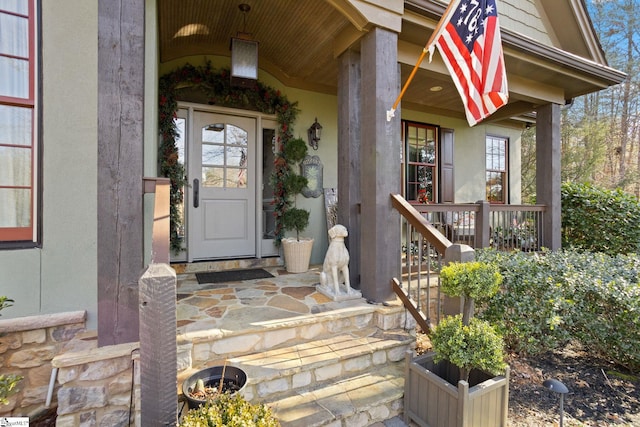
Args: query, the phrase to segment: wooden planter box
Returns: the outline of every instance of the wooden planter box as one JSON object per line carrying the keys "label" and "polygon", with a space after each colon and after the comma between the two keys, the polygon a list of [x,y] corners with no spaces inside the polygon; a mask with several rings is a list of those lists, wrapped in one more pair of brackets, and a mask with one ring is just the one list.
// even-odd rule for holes
{"label": "wooden planter box", "polygon": [[446,361],[434,363],[435,353],[431,352],[414,358],[412,352],[407,351],[405,373],[404,417],[407,424],[412,421],[421,426],[428,427],[507,427],[509,368],[505,371],[505,375],[494,377],[479,371],[472,371],[468,382],[458,381],[459,373],[458,368]]}

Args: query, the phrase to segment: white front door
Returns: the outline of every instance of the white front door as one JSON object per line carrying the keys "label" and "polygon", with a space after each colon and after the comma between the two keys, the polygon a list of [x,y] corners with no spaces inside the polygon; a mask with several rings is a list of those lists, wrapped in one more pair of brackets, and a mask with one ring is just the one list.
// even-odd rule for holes
{"label": "white front door", "polygon": [[188,257],[190,261],[206,259],[237,257],[256,257],[256,119],[194,110],[192,147],[189,158],[188,175],[190,180],[188,215]]}

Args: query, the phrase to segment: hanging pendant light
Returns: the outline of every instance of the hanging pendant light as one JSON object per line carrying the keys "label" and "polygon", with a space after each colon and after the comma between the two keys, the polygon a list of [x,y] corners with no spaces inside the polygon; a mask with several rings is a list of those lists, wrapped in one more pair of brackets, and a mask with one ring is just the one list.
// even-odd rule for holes
{"label": "hanging pendant light", "polygon": [[231,84],[244,87],[254,85],[258,77],[258,42],[252,39],[252,35],[246,32],[246,15],[251,9],[249,5],[244,3],[239,5],[239,9],[243,14],[243,31],[237,33],[237,36],[231,39]]}

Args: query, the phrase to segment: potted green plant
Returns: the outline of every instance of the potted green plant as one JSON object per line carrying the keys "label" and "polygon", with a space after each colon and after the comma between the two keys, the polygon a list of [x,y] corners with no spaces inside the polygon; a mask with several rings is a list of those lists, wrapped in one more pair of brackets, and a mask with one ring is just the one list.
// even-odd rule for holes
{"label": "potted green plant", "polygon": [[239,393],[222,393],[213,399],[209,400],[204,404],[196,408],[190,409],[180,420],[179,427],[250,427],[254,426],[269,427],[276,427],[281,426],[279,422],[274,416],[270,408],[263,404],[254,404],[249,402]]}
{"label": "potted green plant", "polygon": [[294,168],[299,165],[306,156],[308,151],[306,142],[300,138],[292,138],[285,143],[282,154],[286,161],[288,166],[287,172],[283,178],[283,183],[287,197],[286,209],[283,214],[283,226],[286,231],[295,231],[296,237],[287,237],[282,239],[285,265],[288,272],[295,273],[307,272],[314,240],[310,238],[301,238],[300,233],[304,231],[309,223],[309,211],[296,207],[296,197],[308,184],[307,178],[295,172]]}
{"label": "potted green plant", "polygon": [[[434,329],[430,335],[433,351],[416,358],[407,356],[409,374],[405,382],[405,419],[423,422],[433,427],[444,426],[482,425],[487,426],[507,426],[509,368],[505,361],[504,341],[489,322],[474,318],[475,301],[491,297],[497,292],[503,278],[493,264],[475,261],[471,262],[454,262],[442,268],[440,275],[442,291],[449,296],[462,298],[463,313],[445,317]],[[456,413],[457,424],[451,424],[448,420],[452,413]],[[420,390],[419,398],[416,390]]]}

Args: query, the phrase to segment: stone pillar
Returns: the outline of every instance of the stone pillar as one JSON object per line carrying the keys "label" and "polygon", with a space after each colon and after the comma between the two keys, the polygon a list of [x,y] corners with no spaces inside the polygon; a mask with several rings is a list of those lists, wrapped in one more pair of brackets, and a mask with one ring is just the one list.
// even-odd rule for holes
{"label": "stone pillar", "polygon": [[542,239],[542,245],[552,250],[557,250],[561,248],[561,145],[560,136],[561,106],[557,104],[548,104],[537,109],[536,132],[536,189],[537,203],[547,205],[547,210],[544,215]]}
{"label": "stone pillar", "polygon": [[349,251],[350,259],[349,267],[350,283],[353,288],[360,289],[360,212],[361,200],[360,185],[361,163],[360,155],[361,141],[361,129],[360,125],[361,115],[361,110],[360,106],[362,97],[361,86],[360,54],[350,49],[339,56],[340,64],[338,84],[338,210],[337,222],[346,227],[349,233],[345,243]]}
{"label": "stone pillar", "polygon": [[361,107],[361,169],[360,184],[362,201],[361,206],[361,257],[361,290],[364,297],[375,302],[381,302],[394,299],[395,295],[390,285],[391,279],[400,275],[400,231],[399,215],[392,207],[390,194],[400,192],[400,164],[401,156],[400,115],[399,110],[391,121],[387,121],[386,114],[393,104],[400,90],[399,69],[397,59],[397,48],[398,38],[396,33],[380,28],[374,28],[361,39],[362,102]]}
{"label": "stone pillar", "polygon": [[139,281],[140,295],[140,370],[141,392],[141,417],[142,425],[147,426],[155,425],[159,426],[170,425],[175,425],[177,420],[177,353],[176,332],[177,328],[176,307],[176,273],[168,264],[151,264]]}

